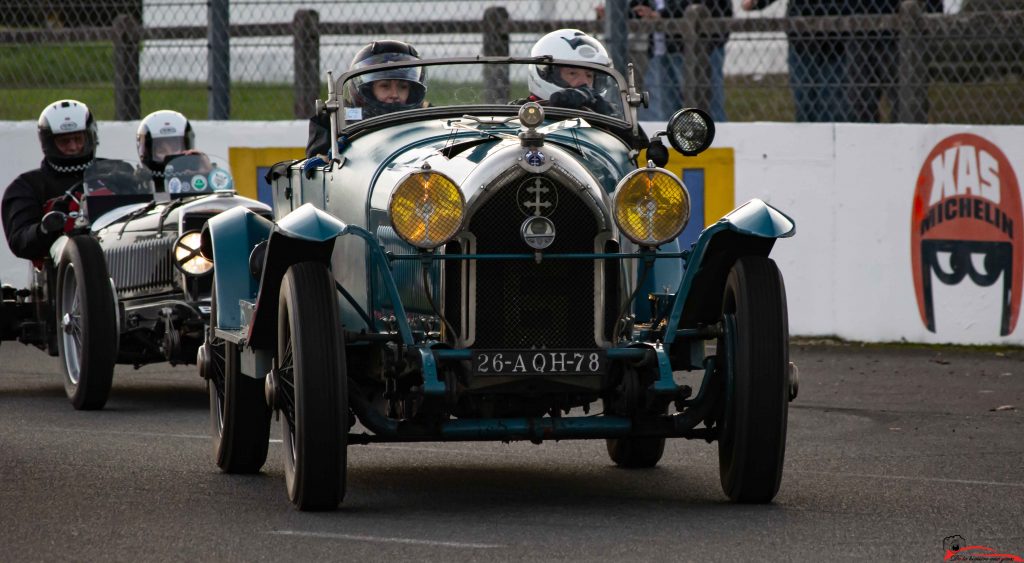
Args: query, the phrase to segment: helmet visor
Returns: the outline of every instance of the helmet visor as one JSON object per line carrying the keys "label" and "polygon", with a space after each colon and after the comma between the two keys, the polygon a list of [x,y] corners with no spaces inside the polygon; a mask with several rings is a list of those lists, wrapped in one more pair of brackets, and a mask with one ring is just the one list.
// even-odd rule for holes
{"label": "helmet visor", "polygon": [[162,138],[154,138],[152,141],[152,161],[158,164],[164,163],[169,156],[180,154],[186,150],[184,137],[166,137]]}
{"label": "helmet visor", "polygon": [[[424,67],[405,67],[392,69],[383,69],[358,76],[352,79],[357,85],[382,80],[403,80],[423,84]],[[420,59],[411,55],[403,53],[381,53],[367,58],[354,65],[352,71],[374,65],[397,62],[416,61]]]}

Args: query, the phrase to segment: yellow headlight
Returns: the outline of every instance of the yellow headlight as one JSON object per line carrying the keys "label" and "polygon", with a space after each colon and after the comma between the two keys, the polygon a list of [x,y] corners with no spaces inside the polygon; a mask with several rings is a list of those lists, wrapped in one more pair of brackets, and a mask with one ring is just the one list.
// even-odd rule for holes
{"label": "yellow headlight", "polygon": [[189,231],[180,236],[174,245],[174,263],[183,273],[193,276],[203,275],[211,271],[214,264],[200,253],[201,239],[201,233],[198,231]]}
{"label": "yellow headlight", "polygon": [[464,215],[465,199],[459,187],[448,177],[435,171],[425,170],[411,174],[402,181],[394,191],[389,204],[389,213],[393,227],[399,236],[418,248],[431,249],[443,244],[453,237],[460,229]]}
{"label": "yellow headlight", "polygon": [[630,240],[645,246],[655,246],[677,237],[689,220],[690,208],[690,197],[682,182],[676,176],[663,169],[651,167],[637,170],[629,174],[620,182],[615,195],[615,220],[620,229]]}

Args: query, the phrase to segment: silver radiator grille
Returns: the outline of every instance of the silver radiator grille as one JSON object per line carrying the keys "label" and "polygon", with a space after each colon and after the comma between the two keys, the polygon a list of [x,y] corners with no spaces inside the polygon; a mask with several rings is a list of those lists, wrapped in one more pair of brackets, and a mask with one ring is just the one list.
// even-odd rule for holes
{"label": "silver radiator grille", "polygon": [[119,297],[131,297],[143,294],[166,292],[174,289],[178,273],[172,263],[171,251],[175,238],[170,235],[160,238],[135,242],[128,245],[105,249],[105,253],[109,274],[113,278]]}

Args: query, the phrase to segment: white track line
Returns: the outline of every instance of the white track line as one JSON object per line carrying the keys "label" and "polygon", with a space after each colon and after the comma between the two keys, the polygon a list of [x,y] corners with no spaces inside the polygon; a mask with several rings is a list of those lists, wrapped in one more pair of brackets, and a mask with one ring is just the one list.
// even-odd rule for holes
{"label": "white track line", "polygon": [[490,549],[507,547],[505,545],[461,542],[451,542],[413,539],[409,538],[369,536],[349,534],[343,534],[319,532],[310,532],[291,530],[276,530],[268,532],[269,534],[330,539],[360,541],[380,543],[390,543],[470,549]]}
{"label": "white track line", "polygon": [[788,470],[786,472],[835,476],[842,477],[865,479],[894,480],[915,481],[972,485],[997,486],[1020,488],[1024,488],[1024,483],[1003,482],[976,480],[953,479],[947,478],[889,475],[863,474],[821,471],[797,470]]}

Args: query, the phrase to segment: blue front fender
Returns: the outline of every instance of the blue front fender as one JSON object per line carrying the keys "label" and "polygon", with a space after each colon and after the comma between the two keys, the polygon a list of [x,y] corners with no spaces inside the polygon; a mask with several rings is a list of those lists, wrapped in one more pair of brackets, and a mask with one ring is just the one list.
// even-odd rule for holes
{"label": "blue front fender", "polygon": [[273,222],[240,205],[216,215],[205,224],[203,235],[206,251],[212,254],[214,265],[214,282],[218,301],[217,318],[210,321],[217,327],[228,330],[238,330],[241,325],[241,316],[238,304],[241,300],[252,300],[258,291],[259,284],[249,271],[249,256],[254,246],[268,238],[273,227]]}
{"label": "blue front fender", "polygon": [[270,234],[251,321],[247,338],[249,345],[254,348],[268,348],[276,344],[278,304],[281,282],[289,267],[297,263],[310,261],[323,263],[330,267],[335,240],[347,230],[346,224],[329,214],[309,204],[304,204],[278,221]]}
{"label": "blue front fender", "polygon": [[699,324],[713,324],[719,319],[723,290],[728,273],[737,259],[743,256],[767,256],[777,239],[795,235],[795,223],[790,217],[759,199],[752,199],[703,231],[698,238],[687,261],[686,267],[669,316],[664,339],[667,348],[675,341],[677,330],[681,328],[694,328]]}

